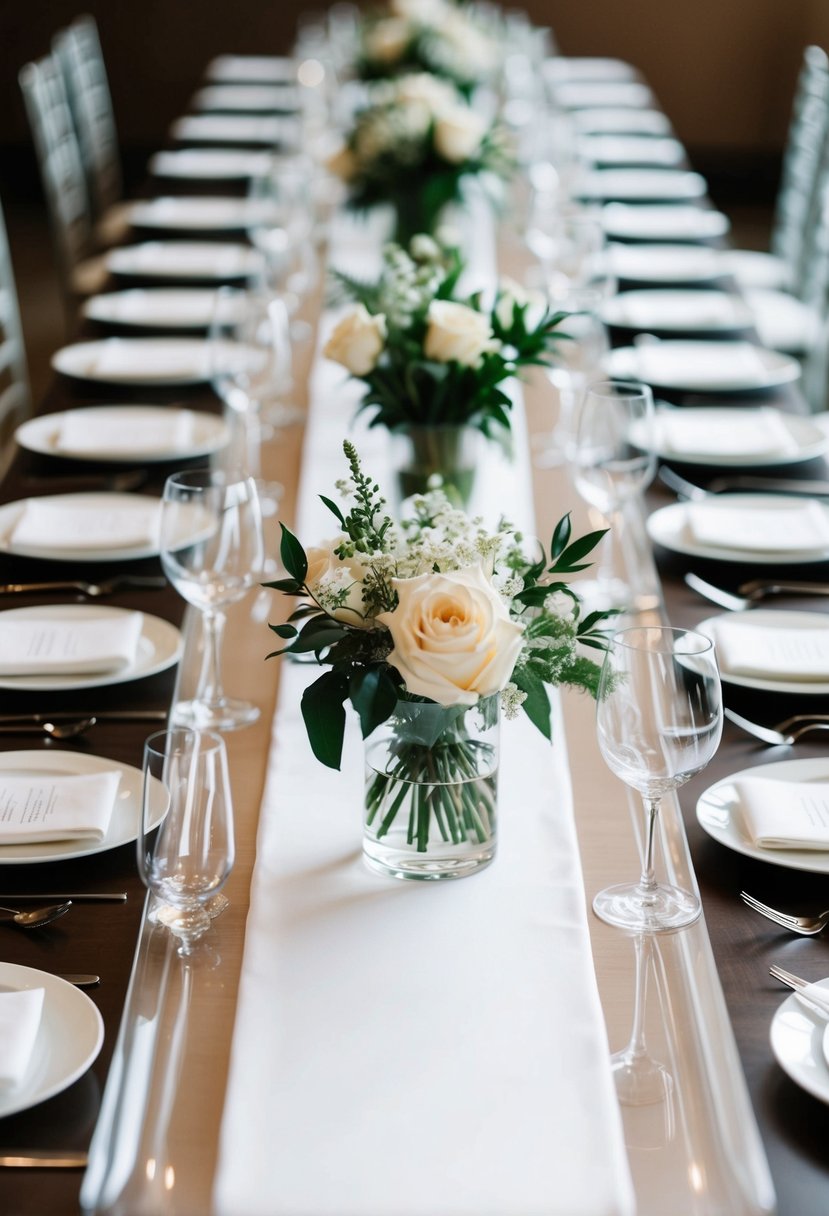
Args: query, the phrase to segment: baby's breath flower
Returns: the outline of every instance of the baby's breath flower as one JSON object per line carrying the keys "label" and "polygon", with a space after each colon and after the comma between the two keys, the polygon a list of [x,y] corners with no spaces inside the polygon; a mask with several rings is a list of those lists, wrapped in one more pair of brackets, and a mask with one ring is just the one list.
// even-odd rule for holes
{"label": "baby's breath flower", "polygon": [[509,682],[500,693],[501,706],[505,717],[508,720],[514,719],[518,714],[521,706],[527,697],[527,693],[519,689],[514,683]]}

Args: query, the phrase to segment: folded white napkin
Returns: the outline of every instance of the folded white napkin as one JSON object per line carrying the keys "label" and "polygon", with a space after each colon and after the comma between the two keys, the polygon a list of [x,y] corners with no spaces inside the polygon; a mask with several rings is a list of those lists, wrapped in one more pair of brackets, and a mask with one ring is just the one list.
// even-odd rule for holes
{"label": "folded white napkin", "polygon": [[23,1080],[29,1068],[41,1020],[45,990],[40,988],[0,992],[0,1089],[6,1090],[18,1087]]}
{"label": "folded white napkin", "polygon": [[276,110],[287,111],[298,110],[302,107],[298,90],[289,84],[244,85],[220,84],[205,87],[197,92],[193,99],[193,107],[197,109],[227,111],[241,110],[251,112]]}
{"label": "folded white napkin", "polygon": [[88,499],[74,502],[70,500],[28,499],[16,522],[9,539],[14,546],[54,550],[74,550],[144,547],[159,544],[160,505],[157,499],[136,497],[133,501],[101,502],[93,495]]}
{"label": "folded white napkin", "polygon": [[218,141],[223,140],[256,143],[277,144],[286,129],[285,120],[275,116],[219,115],[186,115],[174,123],[171,129],[173,137],[182,140],[205,140]]}
{"label": "folded white napkin", "polygon": [[727,498],[686,504],[689,531],[697,544],[758,553],[813,553],[829,547],[829,517],[820,503],[809,501],[795,505],[786,504],[775,508],[730,506]]}
{"label": "folded white napkin", "polygon": [[111,259],[112,269],[126,273],[142,271],[156,275],[177,275],[188,276],[208,273],[223,277],[232,277],[246,272],[255,258],[251,250],[238,243],[217,243],[178,241],[160,243],[150,242],[144,245],[125,248],[114,253]]}
{"label": "folded white napkin", "polygon": [[161,176],[203,178],[222,177],[266,176],[270,166],[269,154],[243,151],[218,149],[184,149],[176,151],[167,151],[156,154],[150,162],[151,172]]}
{"label": "folded white napkin", "polygon": [[150,408],[133,407],[130,411],[111,415],[103,411],[70,411],[62,415],[54,443],[56,451],[78,455],[118,454],[132,452],[149,453],[185,450],[191,445],[194,431],[194,416],[192,412],[181,410],[168,411]]}
{"label": "folded white napkin", "polygon": [[703,210],[696,206],[682,205],[634,205],[622,203],[609,203],[602,210],[602,220],[609,233],[620,232],[654,240],[665,239],[695,238],[710,227],[714,235],[723,225],[722,213]]}
{"label": "folded white napkin", "polygon": [[144,617],[139,611],[91,618],[42,619],[5,619],[0,628],[0,675],[9,676],[107,673],[135,664]]}
{"label": "folded white napkin", "polygon": [[829,679],[829,628],[780,628],[738,621],[725,617],[716,620],[713,624],[720,666],[726,674],[783,680],[810,681],[824,681]]}
{"label": "folded white napkin", "polygon": [[69,840],[100,842],[107,832],[120,782],[120,774],[117,770],[78,775],[62,775],[46,772],[24,776],[0,774],[0,845],[11,845]]}
{"label": "folded white napkin", "polygon": [[155,342],[150,348],[140,343],[114,341],[105,343],[99,348],[97,356],[87,372],[102,379],[112,378],[125,382],[134,381],[141,383],[160,378],[189,379],[206,378],[207,352],[207,343],[172,343],[166,346]]}
{"label": "folded white napkin", "polygon": [[[720,273],[720,260],[719,251],[707,248],[700,249],[683,245],[659,245],[627,246],[619,244],[611,246],[611,264],[618,277],[626,280],[683,281],[688,280],[692,282],[707,278],[716,278]],[[622,306],[626,303],[624,295],[620,298]],[[649,324],[653,328],[654,322],[652,315]]]}
{"label": "folded white napkin", "polygon": [[717,409],[693,410],[680,409],[659,411],[657,415],[657,431],[661,450],[674,455],[699,458],[737,456],[742,458],[783,456],[797,449],[797,443],[785,421],[777,410],[764,408],[737,412]]}
{"label": "folded white napkin", "polygon": [[619,294],[613,302],[613,316],[617,315],[629,324],[644,328],[660,326],[669,329],[715,329],[749,321],[744,309],[737,299],[724,293],[690,290],[677,297],[670,292],[658,291],[663,298],[656,301],[652,292],[641,294],[635,292]]}
{"label": "folded white napkin", "polygon": [[829,782],[785,782],[758,778],[737,778],[734,783],[744,824],[751,840],[758,848],[809,850],[818,851],[829,850]]}
{"label": "folded white napkin", "polygon": [[767,384],[767,370],[757,348],[749,343],[712,343],[691,343],[685,351],[678,344],[656,343],[643,346],[637,350],[636,365],[639,377],[646,382],[657,384],[679,384],[693,388],[706,389],[751,388]]}

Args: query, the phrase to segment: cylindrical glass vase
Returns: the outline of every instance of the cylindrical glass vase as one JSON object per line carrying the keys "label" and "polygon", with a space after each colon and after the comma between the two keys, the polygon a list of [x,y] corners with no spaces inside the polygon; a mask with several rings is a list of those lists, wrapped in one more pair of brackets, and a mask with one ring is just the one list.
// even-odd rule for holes
{"label": "cylindrical glass vase", "polygon": [[435,880],[458,878],[472,874],[491,863],[496,849],[497,789],[499,758],[499,697],[484,698],[474,707],[444,707],[431,702],[399,701],[395,713],[365,741],[366,771],[363,850],[367,865],[381,873],[402,879]]}
{"label": "cylindrical glass vase", "polygon": [[460,507],[468,507],[474,491],[476,472],[482,458],[482,447],[487,438],[476,428],[464,425],[443,425],[439,426],[415,426],[392,432],[392,467],[395,474],[400,503],[413,495],[422,494],[440,482],[448,498]]}

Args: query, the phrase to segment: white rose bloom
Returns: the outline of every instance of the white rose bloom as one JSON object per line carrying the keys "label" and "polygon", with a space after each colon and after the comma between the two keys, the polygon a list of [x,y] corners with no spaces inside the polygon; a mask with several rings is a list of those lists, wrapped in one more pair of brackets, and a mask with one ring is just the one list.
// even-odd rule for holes
{"label": "white rose bloom", "polygon": [[363,602],[363,583],[365,568],[356,557],[343,561],[334,551],[346,538],[341,535],[306,550],[308,569],[305,582],[311,593],[330,616],[342,622],[370,629],[374,623],[374,619],[365,617],[365,606]]}
{"label": "white rose bloom", "polygon": [[485,352],[493,349],[493,335],[487,316],[465,305],[451,301],[435,300],[429,304],[427,316],[428,327],[424,344],[424,352],[427,358],[443,363],[453,362],[472,367],[476,366]]}
{"label": "white rose bloom", "polygon": [[512,323],[515,306],[529,306],[526,316],[528,330],[534,328],[540,321],[546,308],[546,297],[540,292],[526,289],[523,285],[505,276],[500,282],[496,314],[501,325],[508,328]]}
{"label": "white rose bloom", "polygon": [[457,107],[457,95],[453,86],[427,73],[416,73],[402,77],[397,83],[395,91],[397,99],[403,103],[419,102],[428,106],[431,113],[437,115]]}
{"label": "white rose bloom", "polygon": [[336,325],[323,349],[324,356],[346,367],[356,377],[367,375],[376,365],[383,348],[387,331],[385,315],[381,314],[370,314],[363,304],[356,304]]}
{"label": "white rose bloom", "polygon": [[401,17],[390,17],[378,21],[368,32],[366,39],[366,50],[370,59],[388,64],[398,62],[412,36],[412,29],[408,21]]}
{"label": "white rose bloom", "polygon": [[448,8],[443,0],[390,0],[389,7],[395,15],[425,24],[431,24],[444,19]]}
{"label": "white rose bloom", "polygon": [[398,670],[409,693],[427,697],[443,705],[474,705],[479,699],[501,691],[509,681],[522,647],[523,628],[511,619],[506,608],[479,566],[443,574],[427,573],[414,578],[392,580],[400,600],[394,611],[381,614],[377,619],[390,630],[394,646],[387,661]]}
{"label": "white rose bloom", "polygon": [[443,159],[453,164],[459,164],[472,158],[479,152],[487,127],[486,121],[468,106],[457,104],[445,110],[437,116],[435,124],[434,142],[436,150]]}

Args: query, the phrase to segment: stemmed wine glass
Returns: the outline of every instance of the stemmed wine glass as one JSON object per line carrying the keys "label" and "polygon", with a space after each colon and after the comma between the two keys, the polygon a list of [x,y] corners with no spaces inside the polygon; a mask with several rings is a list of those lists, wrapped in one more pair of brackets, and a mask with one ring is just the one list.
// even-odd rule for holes
{"label": "stemmed wine glass", "polygon": [[[187,729],[174,729],[155,733],[145,740],[143,770],[142,824],[138,840],[138,867],[142,880],[160,902],[154,917],[169,928],[179,940],[178,954],[187,956],[210,925],[211,903],[227,901],[219,894],[232,869],[234,858],[233,815],[225,743],[218,734]],[[163,797],[159,813],[159,793]]]}
{"label": "stemmed wine glass", "polygon": [[706,766],[718,747],[722,729],[721,688],[713,641],[693,631],[663,626],[644,626],[622,630],[613,636],[603,664],[597,699],[597,726],[599,746],[606,764],[622,780],[641,794],[646,812],[644,861],[639,883],[615,885],[598,893],[592,903],[597,916],[610,924],[635,932],[664,932],[682,928],[696,921],[702,909],[696,895],[655,879],[654,836],[661,799]]}
{"label": "stemmed wine glass", "polygon": [[257,706],[225,696],[221,675],[221,648],[226,609],[245,596],[262,575],[264,560],[261,510],[255,483],[251,477],[216,470],[200,469],[172,474],[165,483],[161,509],[160,552],[164,571],[180,595],[203,614],[205,633],[204,658],[196,692],[191,700],[176,703],[174,714],[175,723],[203,729],[229,730],[247,726],[260,715]]}
{"label": "stemmed wine glass", "polygon": [[654,476],[656,466],[654,432],[654,402],[649,385],[601,380],[587,385],[576,420],[572,457],[573,480],[580,495],[610,520],[611,528],[602,543],[600,565],[596,579],[578,583],[579,594],[593,608],[623,608],[633,612],[656,607],[660,601],[639,504],[642,494]]}

